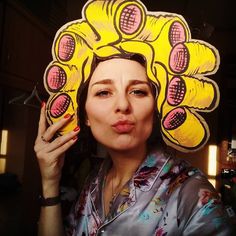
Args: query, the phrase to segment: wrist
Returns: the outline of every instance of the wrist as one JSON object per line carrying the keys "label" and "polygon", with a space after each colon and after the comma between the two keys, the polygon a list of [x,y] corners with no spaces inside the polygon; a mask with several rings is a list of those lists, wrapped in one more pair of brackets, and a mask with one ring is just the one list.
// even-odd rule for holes
{"label": "wrist", "polygon": [[42,194],[44,198],[49,198],[57,196],[61,195],[60,194],[60,187],[59,182],[52,182],[46,181],[48,182],[43,182],[42,185]]}
{"label": "wrist", "polygon": [[57,196],[46,198],[43,196],[41,195],[39,196],[40,204],[42,207],[55,206],[60,204],[61,203],[61,199],[59,195]]}

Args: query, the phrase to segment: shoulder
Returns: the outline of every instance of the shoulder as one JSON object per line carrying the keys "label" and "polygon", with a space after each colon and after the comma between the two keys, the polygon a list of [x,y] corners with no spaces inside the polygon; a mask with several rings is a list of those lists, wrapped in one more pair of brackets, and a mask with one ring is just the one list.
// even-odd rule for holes
{"label": "shoulder", "polygon": [[160,178],[167,183],[168,183],[168,189],[167,193],[170,197],[172,195],[176,195],[184,185],[188,182],[192,180],[194,175],[195,176],[201,174],[202,174],[200,170],[194,167],[189,163],[182,159],[174,157],[172,154],[169,154],[169,157],[162,171]]}
{"label": "shoulder", "polygon": [[221,233],[225,235],[229,235],[232,230],[232,221],[229,217],[222,202],[219,194],[207,179],[207,177],[203,173],[199,172],[193,175],[189,178],[185,182],[181,187],[178,194],[177,215],[179,223],[186,233],[186,235],[190,234],[193,232],[203,232],[209,235],[217,235]]}
{"label": "shoulder", "polygon": [[207,179],[205,175],[199,171],[197,171],[197,172],[187,179],[183,185],[181,186],[178,197],[178,210],[180,215],[182,214],[186,214],[190,215],[193,214],[202,208],[207,204],[220,204],[221,202],[219,194],[217,192],[211,184]]}

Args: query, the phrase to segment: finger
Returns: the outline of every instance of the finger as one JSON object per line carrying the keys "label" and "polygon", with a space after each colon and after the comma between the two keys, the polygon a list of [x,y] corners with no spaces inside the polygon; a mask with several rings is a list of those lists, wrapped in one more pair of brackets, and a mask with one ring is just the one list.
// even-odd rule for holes
{"label": "finger", "polygon": [[218,55],[216,50],[214,50],[207,45],[207,43],[199,42],[184,42],[186,43],[181,43],[176,45],[172,50],[170,54],[169,60],[170,68],[174,73],[181,74],[190,75],[201,74],[205,74],[210,72],[213,73],[218,67],[219,60],[217,55]]}
{"label": "finger", "polygon": [[180,106],[178,105],[194,108],[198,110],[211,110],[215,108],[218,104],[219,96],[218,87],[212,80],[193,78],[194,77],[178,76],[173,76],[170,80],[167,90],[167,102],[169,103],[163,106]]}
{"label": "finger", "polygon": [[44,157],[46,152],[47,154],[47,158],[49,159],[53,159],[58,158],[62,156],[64,156],[65,152],[73,145],[75,144],[78,138],[77,135],[73,136],[74,137],[67,140],[66,141],[66,142],[61,141],[60,143],[58,142],[57,142],[52,145],[52,144],[43,150],[40,150],[44,153]]}
{"label": "finger", "polygon": [[161,124],[162,130],[165,140],[169,139],[174,144],[176,144],[176,148],[181,149],[177,147],[179,146],[183,149],[187,150],[191,150],[199,148],[206,142],[209,136],[209,132],[207,124],[201,116],[192,112],[186,108],[182,107],[174,109],[168,113],[166,115],[163,119]]}
{"label": "finger", "polygon": [[[160,30],[159,34],[156,38],[156,39],[150,42],[150,46],[151,44],[154,49],[163,48],[165,48],[165,50],[155,50],[154,57],[154,61],[159,63],[165,66],[168,71],[173,73],[172,69],[170,66],[170,55],[173,48],[174,47],[180,44],[182,45],[184,43],[189,41],[190,36],[190,32],[187,26],[183,20],[176,16],[175,16],[166,23],[165,24]],[[160,26],[162,25],[163,18],[158,21],[156,21],[156,24]],[[186,58],[186,63],[189,61]],[[166,21],[166,15],[164,18]],[[178,59],[182,62],[183,60]],[[157,25],[157,30],[159,28]],[[151,25],[151,29],[153,29],[152,27]]]}
{"label": "finger", "polygon": [[[68,89],[68,91],[64,92],[57,93],[51,96],[50,97],[47,104],[47,117],[50,119],[51,123],[56,123],[62,119],[65,115],[66,114],[73,114],[73,119],[69,119],[72,121],[65,124],[60,128],[62,129],[57,130],[60,135],[68,132],[72,130],[75,125],[77,125],[78,121],[77,114],[76,115],[78,106],[77,101],[77,94],[78,88],[75,86],[78,86],[79,82],[76,85],[71,79],[63,89]],[[78,77],[74,74],[73,78],[77,78]],[[71,122],[73,126],[71,128]]]}
{"label": "finger", "polygon": [[43,137],[46,141],[50,141],[54,136],[55,138],[56,133],[64,126],[73,118],[73,114],[71,114],[67,113],[63,118],[49,126],[45,132],[44,131]]}
{"label": "finger", "polygon": [[54,155],[57,156],[59,156],[67,151],[70,147],[76,143],[77,139],[76,135],[75,138],[73,138],[69,140],[54,151]]}
{"label": "finger", "polygon": [[45,131],[47,127],[46,114],[46,103],[44,102],[42,102],[40,116],[38,130],[38,137],[41,137]]}
{"label": "finger", "polygon": [[68,142],[71,142],[71,140],[75,141],[77,140],[77,136],[80,130],[79,126],[77,126],[74,130],[62,136],[57,137],[57,138],[50,143],[45,147],[44,151],[49,153],[54,151],[58,149],[60,149],[60,147],[64,145]]}

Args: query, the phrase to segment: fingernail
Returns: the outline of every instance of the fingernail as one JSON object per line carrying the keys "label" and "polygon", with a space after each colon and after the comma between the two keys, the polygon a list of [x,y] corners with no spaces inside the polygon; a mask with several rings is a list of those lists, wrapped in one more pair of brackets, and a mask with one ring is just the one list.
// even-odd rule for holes
{"label": "fingernail", "polygon": [[78,138],[79,137],[75,136],[72,138],[74,141],[78,139]]}
{"label": "fingernail", "polygon": [[80,127],[78,125],[76,128],[75,127],[73,131],[76,132],[80,130]]}
{"label": "fingernail", "polygon": [[64,118],[67,119],[71,117],[71,115],[69,113],[65,115]]}
{"label": "fingernail", "polygon": [[41,107],[42,109],[44,107],[46,103],[43,101],[42,100]]}

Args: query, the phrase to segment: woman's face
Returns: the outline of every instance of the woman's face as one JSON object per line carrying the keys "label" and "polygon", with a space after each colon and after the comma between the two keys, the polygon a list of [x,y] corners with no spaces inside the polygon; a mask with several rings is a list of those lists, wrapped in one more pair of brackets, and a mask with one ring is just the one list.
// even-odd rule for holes
{"label": "woman's face", "polygon": [[138,62],[126,59],[114,58],[99,63],[94,72],[89,83],[87,98],[85,108],[87,115],[87,125],[90,126],[92,133],[96,140],[108,148],[108,149],[120,151],[129,150],[146,146],[146,141],[150,135],[152,130],[154,109],[154,99],[150,83],[147,78],[145,68],[140,64]]}

